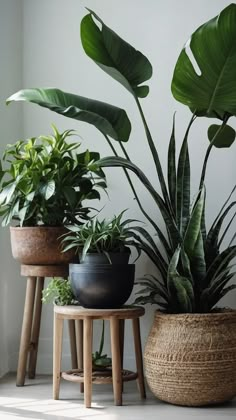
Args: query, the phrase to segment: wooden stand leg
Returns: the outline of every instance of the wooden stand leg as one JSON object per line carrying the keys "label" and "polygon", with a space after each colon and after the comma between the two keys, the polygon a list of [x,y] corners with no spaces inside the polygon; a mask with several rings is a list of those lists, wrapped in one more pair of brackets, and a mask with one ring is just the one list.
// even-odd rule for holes
{"label": "wooden stand leg", "polygon": [[[124,350],[124,341],[125,325],[125,321],[124,319],[120,319],[119,323],[120,323],[119,327],[120,345],[120,350],[121,366],[121,370],[123,370],[123,366]],[[124,383],[122,380],[122,392],[123,394]]]}
{"label": "wooden stand leg", "polygon": [[140,327],[139,318],[136,318],[132,320],[133,326],[134,344],[135,348],[135,353],[137,370],[138,376],[137,380],[140,394],[141,398],[145,399],[146,397],[143,368],[142,351],[141,345],[140,332]]}
{"label": "wooden stand leg", "polygon": [[59,397],[60,380],[61,372],[61,364],[62,348],[63,326],[63,319],[61,319],[57,318],[57,314],[54,313],[54,326],[53,347],[53,399],[57,400]]}
{"label": "wooden stand leg", "polygon": [[84,352],[83,350],[84,358],[84,394],[85,404],[86,408],[90,408],[91,406],[92,388],[92,347],[93,325],[93,321],[90,317],[85,317],[84,320],[84,335],[83,340]]}
{"label": "wooden stand leg", "polygon": [[37,359],[38,347],[40,328],[41,323],[42,303],[42,292],[44,285],[44,277],[38,277],[37,282],[35,299],[34,308],[34,315],[30,347],[31,345],[29,360],[28,376],[30,379],[34,379],[35,377]]}
{"label": "wooden stand leg", "polygon": [[20,344],[18,364],[16,386],[23,386],[25,381],[27,359],[30,343],[32,325],[34,304],[35,293],[36,283],[36,277],[28,277],[27,280],[25,302],[23,320],[22,327]]}
{"label": "wooden stand leg", "polygon": [[[75,321],[76,335],[76,341],[77,355],[77,359],[78,369],[83,369],[83,320],[77,320]],[[80,383],[80,392],[83,393],[84,391],[84,384],[82,383]]]}
{"label": "wooden stand leg", "polygon": [[120,348],[120,344],[119,319],[115,318],[116,317],[111,317],[110,320],[111,342],[112,364],[112,368],[113,388],[115,405],[119,406],[122,405],[122,378],[121,365]]}
{"label": "wooden stand leg", "polygon": [[76,369],[78,368],[77,359],[76,340],[75,326],[75,322],[72,318],[72,320],[68,320],[69,333],[70,341],[71,357],[71,361],[72,369]]}

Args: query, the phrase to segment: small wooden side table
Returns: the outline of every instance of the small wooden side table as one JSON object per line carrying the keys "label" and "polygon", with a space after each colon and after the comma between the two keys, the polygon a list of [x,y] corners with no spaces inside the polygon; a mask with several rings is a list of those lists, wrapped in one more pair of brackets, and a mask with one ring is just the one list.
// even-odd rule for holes
{"label": "small wooden side table", "polygon": [[[124,381],[129,380],[137,379],[139,390],[142,399],[146,397],[144,381],[139,318],[140,316],[144,315],[144,308],[137,306],[125,306],[120,309],[88,309],[77,306],[58,306],[54,305],[54,336],[53,359],[53,399],[59,399],[60,378],[62,377],[67,380],[84,384],[84,393],[85,407],[91,408],[92,387],[92,383],[113,383],[114,400],[116,405],[122,405],[122,390]],[[76,326],[81,323],[83,324],[83,369],[61,372],[61,361],[63,330],[63,320],[75,320]],[[112,368],[108,376],[102,374],[95,376],[92,365],[93,320],[100,319],[109,320],[110,324]],[[124,321],[131,318],[133,326],[134,346],[136,360],[137,372],[131,372],[123,369]],[[82,362],[78,360],[78,365]]]}
{"label": "small wooden side table", "polygon": [[[21,265],[21,275],[27,277],[24,311],[23,318],[20,344],[17,373],[16,386],[23,386],[25,383],[26,372],[28,356],[29,356],[28,373],[28,377],[31,379],[35,378],[37,358],[38,346],[41,320],[42,306],[42,292],[44,285],[44,281],[45,277],[58,277],[67,278],[69,270],[68,265]],[[75,324],[73,320],[69,321],[69,329],[71,350],[72,368],[77,368],[76,344],[75,335]]]}

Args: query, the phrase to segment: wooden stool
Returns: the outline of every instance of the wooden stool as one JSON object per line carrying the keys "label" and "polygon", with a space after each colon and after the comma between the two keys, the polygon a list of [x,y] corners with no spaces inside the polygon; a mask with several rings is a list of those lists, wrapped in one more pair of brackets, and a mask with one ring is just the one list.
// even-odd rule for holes
{"label": "wooden stool", "polygon": [[[53,399],[59,399],[60,377],[75,382],[84,383],[84,395],[85,405],[88,409],[91,405],[92,383],[113,383],[114,400],[116,405],[122,405],[122,393],[123,381],[137,379],[141,398],[146,398],[144,381],[139,318],[145,312],[142,307],[134,306],[127,306],[120,309],[88,309],[77,306],[58,306],[54,305],[54,338],[53,361]],[[65,372],[61,372],[62,339],[63,337],[63,323],[64,319],[73,320],[77,323],[83,323],[83,371],[81,375],[81,370]],[[110,321],[112,368],[110,377],[101,375],[95,376],[92,370],[92,352],[93,330],[93,320],[102,319]],[[124,329],[124,323],[126,319],[132,319],[133,326],[134,344],[137,372],[126,371],[122,369],[123,361]],[[79,356],[78,364],[81,363],[81,352]],[[81,333],[81,326],[79,330]]]}
{"label": "wooden stool", "polygon": [[[44,277],[68,277],[69,270],[68,265],[53,265],[49,266],[21,265],[21,276],[27,276],[27,280],[24,310],[19,353],[16,386],[23,386],[25,382],[26,370],[28,355],[29,353],[28,377],[31,379],[35,378],[37,358],[39,336],[41,320],[42,304],[42,292],[44,285]],[[71,350],[72,368],[77,368],[76,344],[75,337],[75,324],[72,319],[69,323],[69,327]]]}

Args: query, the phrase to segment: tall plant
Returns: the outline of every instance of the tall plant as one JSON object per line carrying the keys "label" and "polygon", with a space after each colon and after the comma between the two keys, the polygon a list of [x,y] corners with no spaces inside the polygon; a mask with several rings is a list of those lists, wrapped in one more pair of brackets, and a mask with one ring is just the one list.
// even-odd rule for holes
{"label": "tall plant", "polygon": [[[175,124],[173,123],[168,152],[168,173],[166,179],[160,162],[160,158],[141,106],[140,99],[148,96],[149,88],[145,83],[152,75],[152,65],[146,57],[122,39],[113,31],[91,10],[81,21],[81,38],[83,47],[87,55],[102,69],[126,88],[132,95],[138,108],[153,159],[162,193],[157,192],[145,174],[130,158],[123,143],[129,139],[131,124],[124,110],[100,102],[52,89],[33,89],[23,90],[11,96],[7,102],[16,101],[26,101],[35,103],[69,117],[85,121],[96,126],[103,134],[110,145],[115,156],[103,158],[92,168],[117,166],[124,168],[127,178],[140,209],[151,225],[160,242],[160,246],[156,244],[151,235],[147,231],[135,235],[134,243],[148,255],[157,268],[157,275],[144,277],[139,283],[145,287],[136,302],[145,303],[155,303],[169,312],[209,312],[221,298],[236,286],[228,284],[233,276],[233,259],[236,255],[236,247],[232,239],[227,247],[222,250],[222,243],[235,215],[235,212],[224,229],[222,224],[236,203],[231,199],[234,188],[208,231],[205,225],[205,207],[206,203],[205,178],[208,159],[213,147],[229,147],[235,139],[235,130],[228,125],[228,120],[236,114],[236,79],[235,75],[236,57],[236,4],[231,4],[218,15],[198,28],[192,35],[180,54],[175,67],[171,86],[174,97],[190,108],[192,115],[183,140],[179,155],[176,158]],[[199,190],[192,206],[190,187],[190,162],[188,146],[189,131],[197,117],[217,118],[220,123],[211,125],[208,130],[209,143],[203,163],[199,184]],[[133,171],[149,192],[165,223],[167,235],[162,232],[157,221],[152,219],[140,200],[130,179],[129,171]],[[120,157],[110,138],[118,141],[124,156]]]}

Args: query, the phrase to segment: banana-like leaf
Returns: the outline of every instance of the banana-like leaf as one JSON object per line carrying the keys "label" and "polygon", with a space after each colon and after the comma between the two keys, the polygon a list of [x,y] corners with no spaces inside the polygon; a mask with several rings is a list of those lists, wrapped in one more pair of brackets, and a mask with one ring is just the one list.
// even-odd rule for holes
{"label": "banana-like leaf", "polygon": [[213,140],[213,145],[218,148],[226,148],[230,147],[235,140],[236,133],[234,129],[231,126],[227,125],[223,125],[212,124],[208,129],[208,138],[211,143]]}
{"label": "banana-like leaf", "polygon": [[161,213],[166,225],[169,235],[171,242],[172,248],[175,250],[181,240],[181,238],[178,229],[172,214],[171,215],[162,198],[153,187],[151,183],[146,176],[135,164],[128,160],[121,157],[114,157],[112,156],[101,159],[95,163],[95,167],[122,167],[130,170],[134,172],[145,187],[149,192],[157,205]]}
{"label": "banana-like leaf", "polygon": [[119,82],[129,91],[135,96],[143,98],[147,96],[149,91],[148,86],[140,85],[152,77],[152,67],[150,62],[144,55],[122,39],[101,20],[93,11],[89,10],[90,13],[83,18],[81,22],[81,40],[85,52],[96,64],[112,77]]}
{"label": "banana-like leaf", "polygon": [[95,126],[100,131],[105,135],[109,136],[116,140],[123,141],[128,141],[131,130],[131,124],[125,110],[106,103],[65,92],[55,88],[33,88],[21,90],[9,97],[6,102],[8,104],[13,101],[22,101],[34,103],[64,116],[91,124]]}
{"label": "banana-like leaf", "polygon": [[184,239],[184,247],[186,254],[187,252],[188,257],[190,257],[194,254],[194,250],[197,242],[199,238],[199,234],[201,231],[201,221],[204,207],[205,195],[205,188],[203,188],[200,192],[192,212],[190,218],[186,231]]}
{"label": "banana-like leaf", "polygon": [[236,4],[230,4],[217,16],[199,27],[193,34],[182,50],[176,64],[172,82],[172,93],[177,100],[188,106],[198,114],[210,117],[218,117],[222,119],[228,114],[232,115],[236,115],[236,80],[235,76],[236,60]]}

